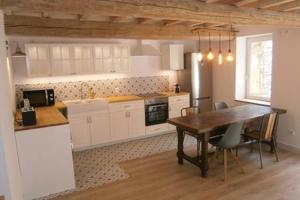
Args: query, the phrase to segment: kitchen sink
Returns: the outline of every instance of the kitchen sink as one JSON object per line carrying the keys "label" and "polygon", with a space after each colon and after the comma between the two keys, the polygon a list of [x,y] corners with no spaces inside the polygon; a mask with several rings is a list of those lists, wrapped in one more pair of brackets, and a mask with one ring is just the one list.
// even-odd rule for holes
{"label": "kitchen sink", "polygon": [[64,103],[67,107],[68,111],[68,115],[72,114],[88,112],[95,111],[103,111],[108,110],[108,101],[107,101],[103,98],[98,98],[94,99],[85,99],[75,100],[63,101]]}

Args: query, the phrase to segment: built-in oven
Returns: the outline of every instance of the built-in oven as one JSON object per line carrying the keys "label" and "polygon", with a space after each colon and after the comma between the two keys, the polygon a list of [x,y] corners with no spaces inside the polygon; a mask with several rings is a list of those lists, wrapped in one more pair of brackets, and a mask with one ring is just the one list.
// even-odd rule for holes
{"label": "built-in oven", "polygon": [[23,91],[23,99],[28,99],[30,103],[31,106],[36,107],[47,106],[54,105],[55,103],[54,90],[52,89],[35,89],[33,90],[29,90]]}
{"label": "built-in oven", "polygon": [[162,97],[164,98],[157,98],[149,99],[145,99],[145,120],[146,126],[154,125],[157,124],[166,123],[166,122],[168,118],[168,98],[166,97]]}

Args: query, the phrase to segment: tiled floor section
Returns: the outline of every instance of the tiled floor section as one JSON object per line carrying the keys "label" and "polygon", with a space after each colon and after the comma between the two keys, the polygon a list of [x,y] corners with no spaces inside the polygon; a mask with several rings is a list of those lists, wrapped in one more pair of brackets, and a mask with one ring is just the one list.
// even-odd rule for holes
{"label": "tiled floor section", "polygon": [[[120,180],[128,178],[129,176],[121,167],[120,169],[119,163],[125,161],[137,158],[145,157],[151,155],[171,150],[177,148],[177,136],[175,133],[167,134],[148,138],[122,143],[104,147],[97,148],[89,150],[77,152],[73,154],[75,174],[76,184],[76,190],[68,191],[63,193],[51,195],[41,199],[49,199],[59,195],[94,187]],[[185,146],[191,145],[195,143],[195,140],[186,135]]]}

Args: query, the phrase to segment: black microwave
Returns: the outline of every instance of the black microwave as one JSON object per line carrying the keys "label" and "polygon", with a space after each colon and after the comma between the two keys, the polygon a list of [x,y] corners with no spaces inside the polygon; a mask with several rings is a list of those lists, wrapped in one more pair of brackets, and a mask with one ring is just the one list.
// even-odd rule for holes
{"label": "black microwave", "polygon": [[29,99],[30,105],[34,107],[50,106],[55,104],[54,89],[40,89],[36,90],[29,90],[23,91],[23,99]]}

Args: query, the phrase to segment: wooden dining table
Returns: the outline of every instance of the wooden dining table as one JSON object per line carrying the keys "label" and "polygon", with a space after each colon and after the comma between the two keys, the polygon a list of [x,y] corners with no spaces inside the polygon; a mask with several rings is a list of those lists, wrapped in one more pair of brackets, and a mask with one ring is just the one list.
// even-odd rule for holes
{"label": "wooden dining table", "polygon": [[[208,145],[211,132],[221,127],[237,122],[249,120],[257,118],[273,113],[278,113],[275,122],[274,133],[276,133],[280,114],[286,113],[286,110],[282,109],[265,106],[257,105],[243,105],[222,110],[218,111],[201,113],[200,114],[181,117],[172,118],[168,120],[168,124],[169,123],[176,126],[178,138],[178,144],[177,151],[178,163],[183,165],[183,160],[186,160],[197,166],[201,169],[201,173],[202,177],[207,177],[208,167]],[[199,134],[201,138],[201,157],[192,157],[184,153],[184,133],[185,131],[196,134]]]}

